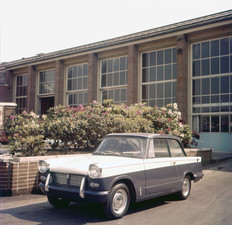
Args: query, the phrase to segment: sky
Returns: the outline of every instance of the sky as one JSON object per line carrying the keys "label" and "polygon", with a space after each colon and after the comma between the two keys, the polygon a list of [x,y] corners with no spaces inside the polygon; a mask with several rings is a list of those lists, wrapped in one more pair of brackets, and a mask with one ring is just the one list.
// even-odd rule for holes
{"label": "sky", "polygon": [[0,62],[8,62],[20,59],[34,56],[40,53],[48,53],[92,43],[142,31],[175,23],[232,9],[232,0],[0,0]]}

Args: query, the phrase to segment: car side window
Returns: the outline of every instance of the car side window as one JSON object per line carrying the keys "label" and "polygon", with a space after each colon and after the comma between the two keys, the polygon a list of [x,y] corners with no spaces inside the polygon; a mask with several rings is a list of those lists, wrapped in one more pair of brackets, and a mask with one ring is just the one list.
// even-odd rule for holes
{"label": "car side window", "polygon": [[149,153],[148,157],[154,157],[159,158],[166,157],[170,157],[170,154],[169,153],[167,144],[166,139],[153,139],[153,146],[151,141],[151,143],[149,151]]}
{"label": "car side window", "polygon": [[168,141],[169,145],[169,147],[171,154],[172,157],[184,157],[185,155],[185,153],[183,151],[182,147],[181,147],[179,142],[177,140],[173,139],[169,139]]}

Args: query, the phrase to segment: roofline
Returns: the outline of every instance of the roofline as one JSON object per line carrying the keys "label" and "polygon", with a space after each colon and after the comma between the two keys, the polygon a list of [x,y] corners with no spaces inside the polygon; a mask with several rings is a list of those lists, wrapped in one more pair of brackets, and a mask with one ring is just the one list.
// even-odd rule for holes
{"label": "roofline", "polygon": [[158,36],[176,32],[189,29],[220,22],[230,20],[232,19],[232,10],[228,10],[226,11],[217,13],[206,16],[196,18],[164,26],[147,30],[126,35],[101,41],[88,44],[76,47],[66,49],[44,54],[40,54],[36,56],[25,58],[22,59],[4,63],[5,68],[8,69],[15,67],[20,66],[31,63],[39,62],[54,59],[60,57],[70,56],[75,54],[94,50],[117,45],[139,40]]}

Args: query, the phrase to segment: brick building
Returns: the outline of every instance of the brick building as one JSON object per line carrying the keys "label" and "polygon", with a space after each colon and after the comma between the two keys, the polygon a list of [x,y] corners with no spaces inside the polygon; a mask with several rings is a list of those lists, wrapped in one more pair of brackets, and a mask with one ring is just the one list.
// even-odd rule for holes
{"label": "brick building", "polygon": [[105,99],[114,99],[114,103],[124,103],[128,105],[139,102],[146,102],[151,106],[162,106],[176,101],[184,119],[191,125],[193,129],[200,132],[201,136],[199,147],[213,147],[215,151],[232,151],[232,14],[232,10],[224,12],[152,29],[86,45],[45,54],[39,54],[32,57],[1,64],[0,69],[0,102],[16,102],[18,114],[24,110],[33,111],[39,114],[44,114],[49,107],[60,104],[73,106],[84,105],[95,100],[101,102]]}

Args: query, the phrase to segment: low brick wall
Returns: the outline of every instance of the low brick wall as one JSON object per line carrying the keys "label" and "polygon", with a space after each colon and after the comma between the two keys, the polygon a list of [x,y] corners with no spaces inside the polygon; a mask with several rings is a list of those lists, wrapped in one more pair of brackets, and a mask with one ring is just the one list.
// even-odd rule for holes
{"label": "low brick wall", "polygon": [[38,160],[37,162],[0,162],[0,178],[1,176],[0,185],[0,192],[1,196],[6,195],[16,195],[27,194],[40,191],[38,186],[39,182],[38,164]]}
{"label": "low brick wall", "polygon": [[202,163],[203,165],[208,164],[212,162],[212,149],[200,149],[188,148],[190,149],[185,149],[185,151],[187,155],[187,156],[191,157],[200,156],[202,159]]}

